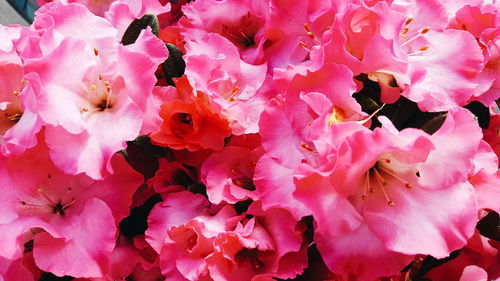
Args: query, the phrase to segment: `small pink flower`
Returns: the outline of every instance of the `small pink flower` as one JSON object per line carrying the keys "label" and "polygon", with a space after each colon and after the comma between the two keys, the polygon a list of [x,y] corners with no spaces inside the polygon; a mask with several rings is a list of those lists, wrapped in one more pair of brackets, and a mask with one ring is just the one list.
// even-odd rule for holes
{"label": "small pink flower", "polygon": [[206,185],[207,194],[210,201],[215,204],[219,204],[225,202],[233,204],[250,198],[254,200],[258,199],[258,195],[254,192],[256,188],[253,182],[254,169],[258,159],[262,154],[262,148],[257,148],[252,150],[245,147],[231,146],[227,146],[221,150],[211,155],[204,163],[201,169],[201,180]]}

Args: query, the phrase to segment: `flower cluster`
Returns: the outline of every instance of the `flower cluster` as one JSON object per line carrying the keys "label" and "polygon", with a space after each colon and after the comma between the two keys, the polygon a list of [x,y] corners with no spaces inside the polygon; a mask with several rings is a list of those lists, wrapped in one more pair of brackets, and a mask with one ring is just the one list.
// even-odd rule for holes
{"label": "flower cluster", "polygon": [[471,281],[500,279],[500,108],[500,4],[480,1],[397,0],[301,1],[265,0],[38,0],[41,6],[31,26],[0,26],[0,182],[3,202],[0,206],[0,281],[39,280],[111,281],[115,280],[230,281],[315,280],[364,281],[450,280]]}

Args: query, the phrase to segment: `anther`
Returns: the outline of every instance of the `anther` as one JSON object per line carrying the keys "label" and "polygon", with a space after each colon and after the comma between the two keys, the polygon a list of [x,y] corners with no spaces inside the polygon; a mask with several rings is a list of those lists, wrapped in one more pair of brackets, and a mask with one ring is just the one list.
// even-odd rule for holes
{"label": "anther", "polygon": [[94,53],[96,57],[97,55],[98,57],[99,53],[98,49],[94,48]]}
{"label": "anther", "polygon": [[402,183],[409,189],[413,188],[412,187],[412,185],[406,181],[389,169],[381,165],[380,164],[379,168],[386,173],[393,177],[397,180]]}
{"label": "anther", "polygon": [[390,200],[387,202],[388,206],[392,207],[396,205],[395,204],[393,201]]}
{"label": "anther", "polygon": [[389,159],[385,159],[386,164],[387,163],[391,163],[391,160]]}
{"label": "anther", "polygon": [[100,79],[98,80],[103,80],[103,77],[100,73],[98,77]]}
{"label": "anther", "polygon": [[413,17],[409,17],[405,22],[404,25],[408,25],[415,19]]}
{"label": "anther", "polygon": [[300,146],[308,151],[313,152],[314,150],[314,149],[307,145],[308,144],[302,143],[301,142]]}
{"label": "anther", "polygon": [[311,31],[307,23],[303,23],[305,24],[303,26],[307,33],[311,33]]}
{"label": "anther", "polygon": [[95,85],[91,85],[91,87],[90,87],[92,91],[96,91],[97,90],[97,86]]}
{"label": "anther", "polygon": [[20,92],[18,91],[13,91],[13,95],[18,96],[20,95]]}
{"label": "anther", "polygon": [[425,28],[421,30],[418,34],[413,37],[409,39],[405,42],[400,45],[403,46],[404,46],[417,39],[421,36],[425,34],[430,31],[430,27],[425,27]]}
{"label": "anther", "polygon": [[87,108],[82,108],[83,113],[84,112],[88,112],[90,110]]}
{"label": "anther", "polygon": [[299,43],[300,46],[306,50],[306,51],[311,52],[311,50],[307,45],[307,44],[301,41]]}
{"label": "anther", "polygon": [[103,84],[107,87],[109,87],[110,86],[110,82],[108,81],[104,81]]}
{"label": "anther", "polygon": [[419,49],[421,51],[425,51],[429,49],[429,48],[428,44],[427,46],[424,46]]}
{"label": "anther", "polygon": [[421,34],[425,34],[430,31],[430,27],[426,27],[420,31]]}

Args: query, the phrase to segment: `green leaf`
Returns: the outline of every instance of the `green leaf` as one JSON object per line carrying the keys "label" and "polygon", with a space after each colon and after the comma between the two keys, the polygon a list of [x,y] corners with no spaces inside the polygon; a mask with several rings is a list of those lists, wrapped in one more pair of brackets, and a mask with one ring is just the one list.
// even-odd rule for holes
{"label": "green leaf", "polygon": [[169,57],[161,64],[162,70],[169,85],[174,86],[176,85],[173,82],[172,78],[177,77],[182,77],[185,71],[186,66],[185,62],[182,57],[184,55],[180,49],[173,44],[167,43],[166,46],[169,52]]}
{"label": "green leaf", "polygon": [[126,30],[123,36],[121,41],[123,45],[128,45],[132,44],[136,41],[140,34],[142,30],[150,26],[154,35],[159,36],[159,24],[158,20],[156,16],[151,14],[145,14],[142,18],[134,20],[129,26]]}

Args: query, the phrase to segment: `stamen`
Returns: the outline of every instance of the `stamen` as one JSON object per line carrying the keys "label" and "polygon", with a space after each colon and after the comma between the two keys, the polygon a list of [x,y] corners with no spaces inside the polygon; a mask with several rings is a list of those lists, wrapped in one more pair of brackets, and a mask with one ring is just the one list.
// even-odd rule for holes
{"label": "stamen", "polygon": [[234,102],[236,100],[234,96],[240,91],[240,87],[239,86],[235,86],[231,91],[229,94],[229,98],[227,99],[231,102]]}
{"label": "stamen", "polygon": [[389,197],[384,187],[385,186],[387,185],[387,180],[386,182],[382,176],[381,176],[376,167],[373,168],[373,169],[376,181],[381,189],[384,196],[387,202],[388,206],[393,207],[395,204]]}
{"label": "stamen", "polygon": [[311,50],[307,45],[307,44],[301,41],[300,40],[299,44],[302,48],[309,52],[311,52]]}
{"label": "stamen", "polygon": [[43,208],[45,207],[44,205],[40,205],[36,204],[28,203],[25,201],[20,201],[20,204],[24,206],[29,207]]}
{"label": "stamen", "polygon": [[384,102],[384,104],[369,116],[365,119],[364,120],[356,121],[356,123],[363,125],[365,123],[375,116],[376,114],[384,108],[385,104]]}
{"label": "stamen", "polygon": [[426,48],[425,46],[421,48],[420,47],[419,51],[416,51],[412,53],[409,53],[408,56],[412,56],[424,53],[428,48],[428,47]]}
{"label": "stamen", "polygon": [[367,198],[367,191],[371,189],[370,187],[369,170],[366,174],[365,172],[364,185],[363,195],[361,197],[362,200],[366,200]]}
{"label": "stamen", "polygon": [[56,205],[56,203],[50,199],[43,189],[39,188],[37,189],[37,193],[38,193],[43,197],[50,203],[53,205]]}
{"label": "stamen", "polygon": [[313,152],[314,152],[314,149],[307,145],[308,144],[302,143],[301,142],[300,146],[308,151]]}
{"label": "stamen", "polygon": [[8,117],[9,120],[12,121],[16,122],[20,120],[22,118],[22,114],[18,113],[14,114],[13,114]]}
{"label": "stamen", "polygon": [[253,39],[251,39],[244,33],[242,29],[239,29],[239,33],[244,37],[245,41],[246,39],[249,43],[251,40]]}
{"label": "stamen", "polygon": [[311,31],[307,23],[303,23],[305,24],[303,26],[307,33],[311,33]]}
{"label": "stamen", "polygon": [[423,35],[424,34],[425,34],[431,30],[429,29],[431,28],[427,27],[423,29],[417,34],[413,37],[409,39],[400,45],[401,47],[406,45],[417,39]]}
{"label": "stamen", "polygon": [[379,165],[378,168],[379,168],[384,172],[388,174],[396,179],[402,183],[409,189],[413,188],[412,187],[412,185],[406,181],[389,169],[381,165]]}
{"label": "stamen", "polygon": [[70,201],[70,202],[67,203],[62,206],[62,210],[64,210],[71,206],[72,205],[76,202],[76,200],[73,196]]}

